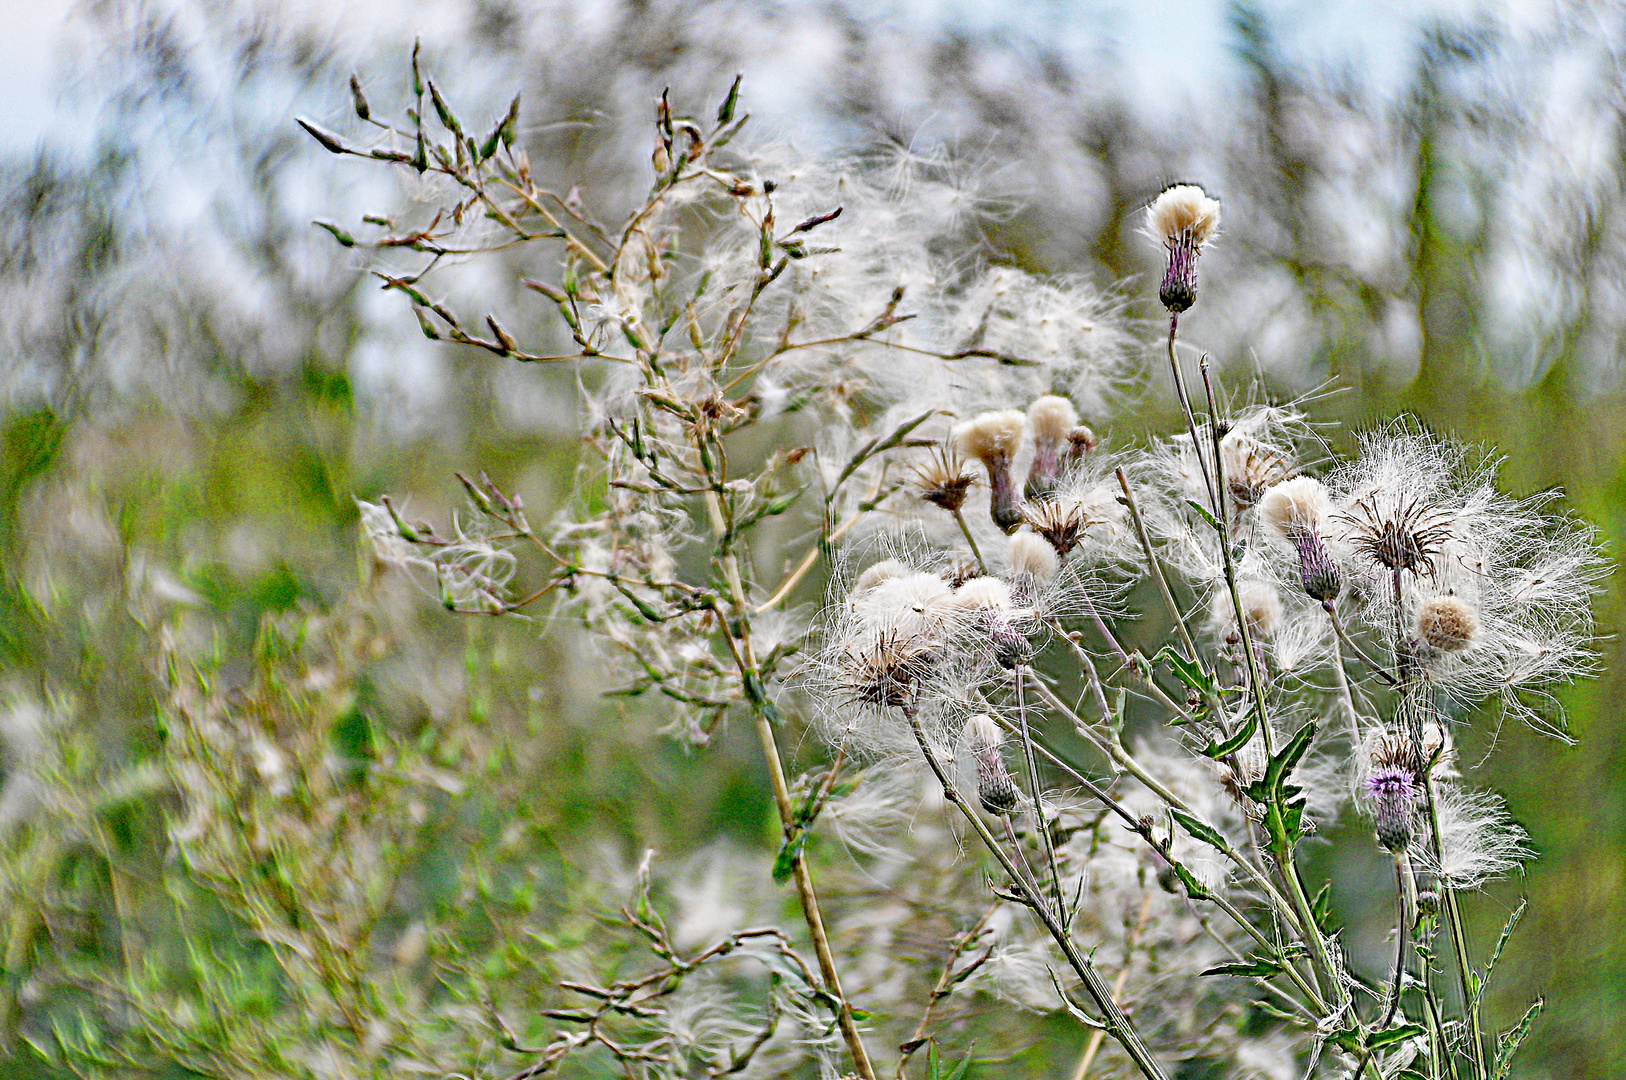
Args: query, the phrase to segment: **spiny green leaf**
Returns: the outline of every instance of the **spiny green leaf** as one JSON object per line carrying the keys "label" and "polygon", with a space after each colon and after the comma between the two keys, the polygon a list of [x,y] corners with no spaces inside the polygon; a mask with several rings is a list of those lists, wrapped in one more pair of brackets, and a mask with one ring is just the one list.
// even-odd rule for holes
{"label": "spiny green leaf", "polygon": [[1274,961],[1262,958],[1255,958],[1249,961],[1236,961],[1223,963],[1199,972],[1201,976],[1223,975],[1228,976],[1268,978],[1283,972],[1283,967]]}
{"label": "spiny green leaf", "polygon": [[1170,861],[1173,871],[1186,890],[1189,897],[1195,900],[1208,899],[1212,894],[1182,863]]}
{"label": "spiny green leaf", "polygon": [[1279,785],[1290,773],[1308,748],[1317,728],[1316,721],[1311,720],[1300,729],[1283,749],[1268,763],[1266,773],[1266,783],[1272,785]]}
{"label": "spiny green leaf", "polygon": [[1517,908],[1509,916],[1497,941],[1484,973],[1484,981],[1488,983],[1492,972],[1500,958],[1511,935],[1528,908],[1528,898],[1523,898]]}
{"label": "spiny green leaf", "polygon": [[1217,760],[1239,751],[1250,741],[1257,729],[1257,715],[1250,713],[1242,728],[1231,738],[1218,745],[1211,741],[1201,752],[1206,756]]}
{"label": "spiny green leaf", "polygon": [[1496,1057],[1493,1069],[1492,1080],[1507,1080],[1511,1073],[1512,1061],[1520,1046],[1527,1036],[1535,1019],[1545,1005],[1544,999],[1538,998],[1531,1004],[1517,1024],[1498,1038]]}
{"label": "spiny green leaf", "polygon": [[1190,836],[1223,852],[1229,848],[1225,838],[1214,828],[1190,814],[1178,809],[1170,808],[1170,814]]}
{"label": "spiny green leaf", "polygon": [[1287,1011],[1267,1000],[1259,999],[1249,1003],[1261,1012],[1275,1019],[1300,1027],[1310,1026],[1306,1021],[1304,1016]]}
{"label": "spiny green leaf", "polygon": [[1222,526],[1209,510],[1196,501],[1187,499],[1187,505],[1194,509],[1200,517],[1214,529],[1216,533],[1223,534]]}
{"label": "spiny green leaf", "polygon": [[1311,905],[1311,913],[1318,928],[1326,932],[1330,921],[1331,911],[1330,880],[1318,891]]}
{"label": "spiny green leaf", "polygon": [[1424,1028],[1416,1024],[1408,1024],[1403,1026],[1369,1034],[1366,1043],[1368,1050],[1376,1050],[1415,1037],[1424,1033]]}

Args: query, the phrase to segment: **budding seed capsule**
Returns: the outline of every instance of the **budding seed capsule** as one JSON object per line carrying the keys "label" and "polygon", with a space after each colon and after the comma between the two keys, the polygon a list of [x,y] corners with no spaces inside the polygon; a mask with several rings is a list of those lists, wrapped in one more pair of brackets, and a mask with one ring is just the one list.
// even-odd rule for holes
{"label": "budding seed capsule", "polygon": [[1018,792],[1000,752],[1004,734],[988,714],[979,714],[967,720],[966,731],[977,769],[979,800],[984,810],[999,817],[1014,811],[1018,801]]}

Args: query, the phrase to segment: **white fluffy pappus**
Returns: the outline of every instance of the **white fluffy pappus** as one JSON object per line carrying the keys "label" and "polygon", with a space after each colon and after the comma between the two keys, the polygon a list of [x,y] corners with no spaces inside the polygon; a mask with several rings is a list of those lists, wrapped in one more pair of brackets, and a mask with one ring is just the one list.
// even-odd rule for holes
{"label": "white fluffy pappus", "polygon": [[[1557,496],[1549,491],[1518,500],[1499,493],[1494,482],[1500,459],[1485,457],[1460,442],[1438,437],[1408,419],[1362,434],[1358,458],[1335,469],[1327,481],[1350,554],[1345,566],[1359,618],[1380,638],[1394,622],[1393,580],[1398,572],[1402,584],[1401,616],[1409,631],[1432,631],[1437,639],[1422,657],[1428,681],[1462,709],[1493,696],[1505,713],[1544,733],[1566,740],[1563,712],[1550,687],[1593,673],[1596,666],[1591,598],[1609,567],[1599,555],[1595,529],[1547,509]],[[1441,596],[1455,596],[1461,605],[1439,601]]]}
{"label": "white fluffy pappus", "polygon": [[1147,207],[1144,231],[1148,237],[1163,245],[1174,244],[1183,238],[1200,247],[1217,235],[1221,217],[1221,204],[1197,184],[1177,184],[1167,188]]}
{"label": "white fluffy pappus", "polygon": [[1456,889],[1475,889],[1518,868],[1520,864],[1536,855],[1526,832],[1511,819],[1501,796],[1489,791],[1472,791],[1454,783],[1436,782],[1436,803],[1440,821],[1440,860],[1435,864],[1430,853],[1423,858],[1429,869],[1442,874]]}

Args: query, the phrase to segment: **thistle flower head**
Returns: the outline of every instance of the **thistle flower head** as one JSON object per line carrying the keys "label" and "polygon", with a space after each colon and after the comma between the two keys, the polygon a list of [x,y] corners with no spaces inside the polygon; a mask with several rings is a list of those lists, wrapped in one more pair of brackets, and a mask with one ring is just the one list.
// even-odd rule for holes
{"label": "thistle flower head", "polygon": [[967,581],[953,593],[953,602],[966,616],[966,627],[973,640],[982,641],[997,663],[1008,670],[1031,659],[1033,647],[1016,626],[1013,616],[1013,597],[1011,587],[998,578],[985,576]]}
{"label": "thistle flower head", "polygon": [[960,510],[966,500],[969,489],[975,482],[975,475],[968,470],[956,450],[950,446],[940,446],[933,449],[926,462],[914,466],[914,482],[920,498],[952,513]]}
{"label": "thistle flower head", "polygon": [[1044,538],[1030,529],[1024,528],[1012,534],[1008,543],[1008,557],[1010,565],[1010,582],[1013,596],[1025,607],[1032,607],[1037,601],[1040,591],[1056,577],[1060,566],[1060,560],[1054,547]]}
{"label": "thistle flower head", "polygon": [[1043,500],[1051,495],[1066,463],[1070,437],[1078,423],[1077,411],[1068,399],[1054,395],[1045,395],[1035,400],[1028,408],[1028,421],[1034,435],[1034,455],[1023,492],[1029,500]]}
{"label": "thistle flower head", "polygon": [[1166,247],[1187,241],[1200,247],[1216,234],[1220,223],[1221,207],[1219,201],[1209,196],[1200,185],[1193,184],[1177,184],[1164,189],[1147,209],[1146,234]]}
{"label": "thistle flower head", "polygon": [[1202,248],[1217,232],[1220,220],[1220,203],[1195,184],[1181,184],[1166,188],[1148,208],[1145,230],[1147,235],[1166,249],[1169,259],[1159,290],[1160,301],[1173,315],[1185,311],[1195,303],[1197,288],[1197,261]]}
{"label": "thistle flower head", "polygon": [[1099,439],[1094,431],[1086,425],[1080,424],[1072,428],[1067,437],[1069,446],[1068,457],[1070,464],[1081,460],[1088,454],[1096,450],[1099,445]]}
{"label": "thistle flower head", "polygon": [[1078,414],[1071,401],[1059,395],[1045,395],[1033,400],[1027,411],[1027,418],[1036,442],[1059,444],[1067,440],[1078,423]]}
{"label": "thistle flower head", "polygon": [[1378,839],[1384,848],[1397,854],[1409,848],[1415,836],[1415,811],[1422,794],[1422,766],[1417,750],[1408,737],[1385,733],[1379,737],[1371,749],[1370,764],[1364,784]]}
{"label": "thistle flower head", "polygon": [[923,638],[940,642],[949,634],[954,613],[953,591],[938,574],[921,571],[898,573],[888,566],[884,578],[860,592],[856,588],[849,598],[849,605],[865,627],[885,635],[894,635],[904,639]]}
{"label": "thistle flower head", "polygon": [[1274,485],[1264,495],[1259,504],[1260,515],[1270,527],[1294,548],[1298,556],[1300,585],[1306,595],[1319,602],[1332,601],[1341,593],[1342,582],[1337,565],[1322,536],[1330,510],[1330,501],[1320,481],[1310,477],[1298,477]]}
{"label": "thistle flower head", "polygon": [[1025,415],[1019,410],[1000,410],[982,413],[955,427],[952,435],[955,450],[964,457],[975,458],[988,466],[993,462],[1009,462],[1018,448],[1026,421]]}
{"label": "thistle flower head", "polygon": [[963,455],[979,459],[987,470],[990,489],[990,514],[997,527],[1008,533],[1014,530],[1021,522],[1019,501],[1011,473],[1011,462],[1019,446],[1026,419],[1024,414],[1016,409],[983,413],[958,426],[953,432],[954,446]]}
{"label": "thistle flower head", "polygon": [[964,737],[975,761],[979,801],[986,812],[997,816],[1011,813],[1018,804],[1018,791],[1001,754],[1003,732],[991,717],[985,713],[972,716],[965,724]]}
{"label": "thistle flower head", "polygon": [[1295,538],[1307,532],[1320,533],[1332,509],[1324,484],[1312,477],[1302,476],[1277,483],[1267,491],[1259,502],[1259,512],[1264,521],[1283,538],[1293,542]]}
{"label": "thistle flower head", "polygon": [[1012,596],[1009,586],[999,578],[990,576],[980,576],[965,582],[951,594],[954,605],[964,611],[989,611],[1008,613],[1013,607]]}
{"label": "thistle flower head", "polygon": [[1430,649],[1447,653],[1461,652],[1472,646],[1479,632],[1479,619],[1473,605],[1461,597],[1448,593],[1427,598],[1419,605],[1415,621],[1415,637]]}

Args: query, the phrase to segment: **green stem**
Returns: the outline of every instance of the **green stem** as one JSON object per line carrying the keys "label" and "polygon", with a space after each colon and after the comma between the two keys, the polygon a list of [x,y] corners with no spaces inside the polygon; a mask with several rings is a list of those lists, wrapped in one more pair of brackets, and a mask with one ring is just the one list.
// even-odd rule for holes
{"label": "green stem", "polygon": [[1223,518],[1222,510],[1212,477],[1218,473],[1218,461],[1213,474],[1209,470],[1202,451],[1202,445],[1198,435],[1198,428],[1177,356],[1176,343],[1178,316],[1171,313],[1167,343],[1167,351],[1178,399],[1187,425],[1199,471],[1203,476],[1210,502],[1217,516]]}
{"label": "green stem", "polygon": [[[1166,804],[1201,821],[1201,818],[1188,804],[1154,776],[1116,740],[1102,738],[1040,680],[1033,678],[1032,685],[1050,706],[1070,720],[1075,731],[1142,783]],[[1267,876],[1226,841],[1226,846],[1219,850],[1234,864],[1265,894],[1290,930],[1302,940],[1305,936],[1298,915],[1288,900],[1284,898]]]}
{"label": "green stem", "polygon": [[[1275,758],[1274,738],[1265,699],[1265,691],[1245,611],[1240,599],[1225,502],[1226,481],[1221,451],[1218,412],[1206,355],[1201,362],[1201,371],[1209,410],[1214,462],[1213,490],[1224,573],[1238,627],[1258,729],[1268,758]],[[1325,942],[1315,921],[1296,861],[1294,847],[1288,846],[1279,856],[1283,879],[1305,932],[1304,939],[1310,948],[1319,985],[1342,1006],[1347,1003],[1347,994],[1339,980]],[[1171,326],[1171,357],[1173,351]]]}
{"label": "green stem", "polygon": [[1405,853],[1396,854],[1394,862],[1396,875],[1397,903],[1396,930],[1397,946],[1392,985],[1389,1000],[1383,1020],[1378,1026],[1380,1030],[1389,1027],[1399,1009],[1404,979],[1407,940],[1409,936],[1408,910],[1407,901],[1409,871]]}
{"label": "green stem", "polygon": [[1045,852],[1055,894],[1056,910],[1061,913],[1063,926],[1067,925],[1065,895],[1063,891],[1052,837],[1043,811],[1042,794],[1033,743],[1027,719],[1023,686],[1024,665],[1017,665],[1013,670],[1020,738],[1027,770],[1035,824]]}
{"label": "green stem", "polygon": [[1198,653],[1157,558],[1125,472],[1120,466],[1115,472],[1124,494],[1124,499],[1150,571],[1179,636],[1187,652],[1188,659],[1195,663],[1198,658]]}
{"label": "green stem", "polygon": [[[1153,1058],[1088,957],[1081,954],[1040,895],[1030,895],[1028,907],[1034,911],[1058,945],[1102,1014],[1105,1027],[1120,1044],[1148,1080],[1169,1080]],[[957,807],[1014,883],[1021,889],[1023,876],[973,808],[962,797],[931,749],[915,711],[906,708],[905,713],[924,758],[941,785],[945,798]]]}
{"label": "green stem", "polygon": [[1443,871],[1443,844],[1433,777],[1429,774],[1425,787],[1433,846],[1440,871],[1437,882],[1441,896],[1441,905],[1452,941],[1452,947],[1459,987],[1463,1001],[1464,1019],[1467,1026],[1470,1058],[1474,1068],[1475,1080],[1488,1080],[1477,997],[1472,991],[1470,976],[1470,959],[1456,891]]}
{"label": "green stem", "polygon": [[989,571],[960,509],[953,510],[953,516],[970,548],[971,552],[976,560],[979,568],[985,576]]}

